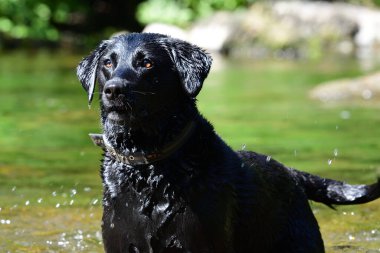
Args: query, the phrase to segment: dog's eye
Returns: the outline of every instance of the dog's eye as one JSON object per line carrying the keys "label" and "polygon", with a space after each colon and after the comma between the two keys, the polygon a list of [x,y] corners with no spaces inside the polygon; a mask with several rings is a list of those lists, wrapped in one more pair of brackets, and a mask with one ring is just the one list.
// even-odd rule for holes
{"label": "dog's eye", "polygon": [[110,59],[106,59],[104,62],[104,66],[108,68],[111,68],[112,66],[113,65],[111,60]]}
{"label": "dog's eye", "polygon": [[153,62],[152,61],[148,59],[144,59],[142,63],[143,67],[148,68],[146,69],[151,69],[153,66]]}

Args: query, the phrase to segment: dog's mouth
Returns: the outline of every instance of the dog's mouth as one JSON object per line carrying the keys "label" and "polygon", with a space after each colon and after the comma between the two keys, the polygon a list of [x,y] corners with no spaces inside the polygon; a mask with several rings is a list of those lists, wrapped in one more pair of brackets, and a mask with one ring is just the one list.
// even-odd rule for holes
{"label": "dog's mouth", "polygon": [[125,97],[127,96],[123,94],[119,94],[117,98],[109,99],[104,96],[102,98],[102,104],[103,112],[105,112],[105,116],[110,120],[114,122],[117,122],[124,121],[131,115],[132,111],[132,104],[133,99],[131,98]]}
{"label": "dog's mouth", "polygon": [[117,123],[124,122],[128,119],[129,119],[132,112],[132,107],[130,103],[128,102],[123,102],[119,101],[117,104],[103,103],[103,111],[105,114],[104,116],[110,121],[114,123]]}

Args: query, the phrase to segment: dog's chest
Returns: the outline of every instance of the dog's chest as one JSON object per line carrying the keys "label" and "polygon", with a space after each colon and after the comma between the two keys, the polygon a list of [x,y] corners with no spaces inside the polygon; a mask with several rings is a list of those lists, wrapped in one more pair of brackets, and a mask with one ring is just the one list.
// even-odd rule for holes
{"label": "dog's chest", "polygon": [[106,159],[104,163],[103,174],[103,178],[105,189],[103,223],[103,232],[104,240],[126,246],[130,245],[134,245],[142,252],[159,252],[163,249],[179,249],[184,252],[191,247],[207,252],[207,243],[203,241],[205,237],[199,221],[197,217],[183,199],[177,188],[162,175],[151,166],[142,167],[137,170],[133,168],[110,161]]}

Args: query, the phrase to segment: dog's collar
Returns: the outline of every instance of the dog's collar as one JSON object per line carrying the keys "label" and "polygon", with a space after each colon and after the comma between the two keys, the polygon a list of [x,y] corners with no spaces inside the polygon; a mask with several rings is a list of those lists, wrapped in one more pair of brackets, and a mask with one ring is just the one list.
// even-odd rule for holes
{"label": "dog's collar", "polygon": [[104,134],[96,134],[90,133],[89,135],[92,140],[94,144],[104,149],[114,158],[118,161],[128,165],[143,165],[150,164],[157,161],[162,160],[166,158],[172,154],[182,146],[188,139],[193,131],[195,127],[195,122],[191,121],[182,131],[176,139],[176,140],[172,142],[165,146],[160,150],[145,153],[144,151],[138,152],[130,152],[123,154],[115,150],[115,148],[110,144],[108,140]]}

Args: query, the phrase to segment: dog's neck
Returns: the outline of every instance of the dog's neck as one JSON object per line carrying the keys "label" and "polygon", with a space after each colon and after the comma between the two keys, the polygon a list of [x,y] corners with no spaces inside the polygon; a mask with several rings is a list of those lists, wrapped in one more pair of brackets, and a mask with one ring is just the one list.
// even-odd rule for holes
{"label": "dog's neck", "polygon": [[196,120],[197,110],[195,106],[188,106],[185,108],[180,109],[177,113],[172,113],[169,117],[163,118],[152,119],[144,121],[137,121],[140,122],[136,124],[118,123],[112,122],[107,120],[103,120],[103,126],[104,138],[109,146],[117,152],[117,153],[127,155],[133,153],[169,153],[183,145],[186,139],[191,135],[196,124]]}

